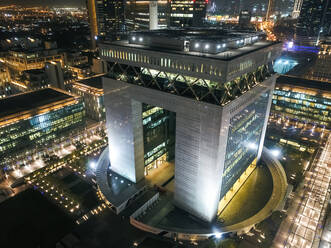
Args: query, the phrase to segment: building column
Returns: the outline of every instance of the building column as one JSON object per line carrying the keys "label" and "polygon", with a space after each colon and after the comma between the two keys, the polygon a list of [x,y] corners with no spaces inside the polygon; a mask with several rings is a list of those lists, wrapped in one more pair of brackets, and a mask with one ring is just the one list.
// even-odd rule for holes
{"label": "building column", "polygon": [[112,170],[124,177],[135,183],[144,178],[144,150],[143,137],[142,114],[142,105],[141,103],[126,97],[121,94],[115,94],[111,91],[106,91],[105,94],[104,100],[106,111],[106,117],[107,121],[106,123],[109,140],[109,152],[111,167]]}
{"label": "building column", "polygon": [[149,1],[149,29],[152,30],[158,29],[158,5],[157,1]]}

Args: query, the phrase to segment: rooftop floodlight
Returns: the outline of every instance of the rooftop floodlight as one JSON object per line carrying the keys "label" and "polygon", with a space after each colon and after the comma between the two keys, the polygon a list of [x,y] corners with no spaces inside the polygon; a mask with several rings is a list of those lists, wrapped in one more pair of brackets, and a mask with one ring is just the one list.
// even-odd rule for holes
{"label": "rooftop floodlight", "polygon": [[216,239],[220,239],[222,236],[222,234],[220,233],[216,233],[214,234]]}
{"label": "rooftop floodlight", "polygon": [[253,150],[257,149],[258,147],[256,143],[250,142],[248,145],[249,148]]}
{"label": "rooftop floodlight", "polygon": [[271,154],[275,157],[279,157],[280,155],[280,150],[276,149],[272,150],[271,149]]}
{"label": "rooftop floodlight", "polygon": [[93,170],[95,170],[97,166],[97,164],[96,163],[92,161],[91,163],[90,161],[89,167]]}

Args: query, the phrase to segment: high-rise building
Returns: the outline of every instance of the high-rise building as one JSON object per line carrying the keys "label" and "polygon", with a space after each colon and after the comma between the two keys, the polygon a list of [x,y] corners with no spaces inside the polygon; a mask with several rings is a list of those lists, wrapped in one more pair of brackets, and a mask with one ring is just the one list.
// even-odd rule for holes
{"label": "high-rise building", "polygon": [[59,137],[68,133],[78,127],[83,126],[85,119],[85,111],[83,102],[80,97],[75,97],[63,91],[51,88],[41,89],[41,90],[24,93],[5,98],[0,100],[0,151],[1,165],[10,157],[16,154],[25,152],[38,146],[40,147],[50,142]]}
{"label": "high-rise building", "polygon": [[98,24],[96,12],[96,5],[95,0],[87,0],[86,2],[88,13],[89,22],[91,38],[91,48],[92,50],[96,49],[96,41],[99,34]]}
{"label": "high-rise building", "polygon": [[301,43],[314,44],[319,40],[320,36],[329,35],[331,30],[330,29],[331,22],[329,17],[331,16],[331,1],[327,0],[303,0],[296,28],[296,39],[297,43]]}
{"label": "high-rise building", "polygon": [[292,16],[294,18],[298,18],[300,14],[302,6],[303,0],[295,0],[293,9]]}
{"label": "high-rise building", "polygon": [[197,0],[193,1],[179,0],[174,0],[170,2],[170,27],[191,27],[193,26],[198,27],[202,25],[204,20],[206,16],[206,10],[208,2],[208,0]]}
{"label": "high-rise building", "polygon": [[308,79],[316,80],[320,81],[331,82],[331,70],[330,72],[331,64],[331,42],[329,41],[323,41],[319,46],[319,51],[316,59],[311,67],[307,72],[304,77]]}
{"label": "high-rise building", "polygon": [[325,0],[324,6],[323,13],[322,21],[321,34],[325,37],[331,36],[331,0]]}
{"label": "high-rise building", "polygon": [[97,40],[99,38],[111,40],[117,39],[125,32],[124,13],[124,0],[88,0],[87,5],[89,13],[89,17],[91,32],[92,46],[96,45],[93,40]]}
{"label": "high-rise building", "polygon": [[126,18],[126,22],[128,29],[133,30],[146,30],[150,29],[151,30],[161,28],[165,28],[169,26],[170,2],[163,0],[152,0],[148,1],[142,0],[127,0],[125,8]]}
{"label": "high-rise building", "polygon": [[233,32],[216,29],[167,29],[155,31],[134,32],[129,35],[128,40],[124,40],[100,44],[100,52],[102,59],[107,60],[111,66],[110,73],[103,80],[106,115],[109,143],[110,170],[134,183],[138,183],[143,180],[150,162],[162,155],[171,160],[174,155],[175,167],[175,184],[173,200],[176,206],[208,222],[212,221],[218,212],[225,207],[254,168],[261,155],[275,80],[271,65],[281,52],[281,43],[265,41],[260,33],[252,32]]}
{"label": "high-rise building", "polygon": [[248,7],[246,5],[244,8],[244,2],[241,0],[238,1],[234,0],[223,0],[221,3],[220,9],[223,14],[232,15],[239,15],[241,9],[246,8]]}
{"label": "high-rise building", "polygon": [[250,11],[246,10],[242,10],[240,11],[239,20],[239,26],[242,28],[246,28],[250,26],[251,26],[251,15]]}

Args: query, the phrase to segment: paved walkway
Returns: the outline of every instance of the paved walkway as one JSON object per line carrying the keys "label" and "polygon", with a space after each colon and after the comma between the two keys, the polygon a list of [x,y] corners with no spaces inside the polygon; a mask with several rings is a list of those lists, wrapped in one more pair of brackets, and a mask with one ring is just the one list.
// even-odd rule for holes
{"label": "paved walkway", "polygon": [[324,148],[320,150],[310,169],[306,174],[302,184],[298,188],[287,213],[287,218],[282,223],[274,240],[273,247],[278,248],[315,248],[319,247],[321,237],[323,229],[323,223],[328,202],[330,198],[331,168],[331,134]]}

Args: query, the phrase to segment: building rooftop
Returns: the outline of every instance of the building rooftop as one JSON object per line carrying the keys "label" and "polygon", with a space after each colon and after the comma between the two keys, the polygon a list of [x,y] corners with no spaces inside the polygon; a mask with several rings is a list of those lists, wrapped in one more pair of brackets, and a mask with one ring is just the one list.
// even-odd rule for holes
{"label": "building rooftop", "polygon": [[60,91],[50,88],[46,88],[41,90],[20,94],[16,95],[8,97],[9,98],[0,99],[0,118],[10,115],[25,111],[31,110],[55,102],[71,98],[73,97]]}
{"label": "building rooftop", "polygon": [[78,81],[78,83],[91,87],[99,89],[103,89],[102,81],[102,77],[105,75],[101,75],[99,76],[93,77],[85,79]]}
{"label": "building rooftop", "polygon": [[276,83],[279,85],[289,85],[293,87],[300,87],[316,89],[328,92],[331,92],[331,84],[326,82],[319,81],[306,79],[303,78],[286,75],[281,75],[283,76],[278,77]]}
{"label": "building rooftop", "polygon": [[109,44],[136,48],[140,48],[146,50],[151,50],[162,51],[181,54],[215,58],[227,60],[275,44],[275,42],[265,41],[265,33],[248,30],[229,30],[210,28],[192,28],[188,29],[168,29],[131,32],[128,37],[128,40],[124,40],[109,42],[104,42]]}
{"label": "building rooftop", "polygon": [[26,70],[22,72],[25,73],[38,75],[36,74],[45,74],[45,70],[43,69],[33,69],[29,70]]}

